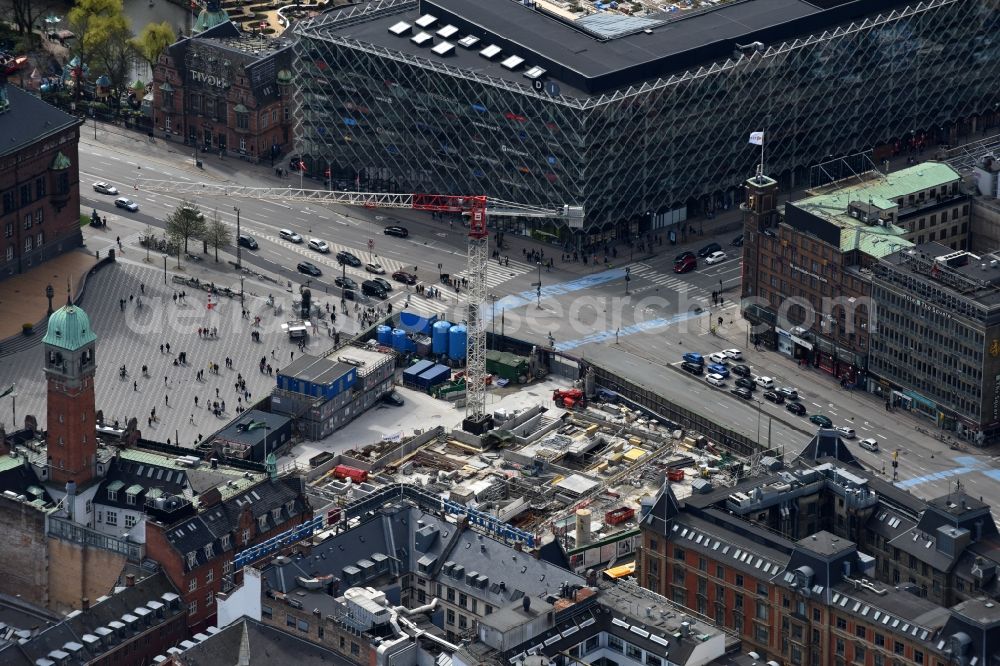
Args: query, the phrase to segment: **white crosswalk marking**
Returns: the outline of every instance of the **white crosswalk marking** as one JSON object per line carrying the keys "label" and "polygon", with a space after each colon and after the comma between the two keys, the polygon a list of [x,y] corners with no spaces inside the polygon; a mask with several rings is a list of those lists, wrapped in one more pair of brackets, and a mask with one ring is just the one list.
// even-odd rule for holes
{"label": "white crosswalk marking", "polygon": [[[537,270],[535,266],[512,260],[502,266],[493,258],[487,266],[487,288],[494,288],[518,276]],[[468,270],[464,270],[454,275],[460,278],[469,278]]]}
{"label": "white crosswalk marking", "polygon": [[661,273],[654,268],[644,263],[638,263],[631,267],[631,275],[651,282],[657,285],[669,288],[676,291],[685,291],[691,295],[704,295],[708,293],[704,289],[692,285],[673,274]]}
{"label": "white crosswalk marking", "polygon": [[[341,251],[347,251],[361,259],[363,263],[368,263],[368,251],[359,251],[353,248],[329,242],[330,252],[326,254],[319,253],[308,248],[306,243],[296,244],[278,237],[262,234],[256,234],[257,238],[265,239],[294,251],[304,256],[312,263],[334,269],[336,275],[340,275],[342,270],[341,266],[336,260],[336,254]],[[398,270],[407,270],[412,273],[413,265],[405,265],[399,261],[381,257],[376,253],[373,258],[374,262],[379,264],[386,270],[386,280],[394,272]],[[365,271],[363,266],[355,268],[348,266],[346,271],[347,275],[355,278],[368,279],[373,275]]]}

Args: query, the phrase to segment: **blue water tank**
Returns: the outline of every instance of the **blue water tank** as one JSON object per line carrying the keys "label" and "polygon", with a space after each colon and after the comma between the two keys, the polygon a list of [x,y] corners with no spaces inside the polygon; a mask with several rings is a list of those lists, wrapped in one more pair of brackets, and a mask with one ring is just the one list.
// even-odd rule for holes
{"label": "blue water tank", "polygon": [[453,325],[450,322],[441,320],[435,323],[432,328],[432,353],[437,355],[448,354],[449,332]]}
{"label": "blue water tank", "polygon": [[392,327],[383,324],[378,326],[376,330],[377,340],[380,345],[386,346],[390,346],[392,339]]}
{"label": "blue water tank", "polygon": [[409,343],[406,332],[400,329],[394,329],[391,334],[392,348],[397,351],[404,352],[408,351]]}
{"label": "blue water tank", "polygon": [[449,343],[448,356],[453,360],[460,360],[465,359],[467,350],[467,331],[466,326],[462,324],[458,324],[451,327],[449,331]]}

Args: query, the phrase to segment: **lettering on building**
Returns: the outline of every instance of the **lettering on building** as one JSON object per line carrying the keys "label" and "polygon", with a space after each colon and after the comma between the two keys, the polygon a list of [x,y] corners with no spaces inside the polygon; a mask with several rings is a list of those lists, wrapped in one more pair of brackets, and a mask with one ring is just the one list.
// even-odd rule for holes
{"label": "lettering on building", "polygon": [[502,146],[501,148],[502,152],[523,157],[529,157],[528,153],[524,151],[517,150],[508,146]]}
{"label": "lettering on building", "polygon": [[190,74],[193,82],[201,83],[209,86],[223,88],[229,87],[229,84],[223,77],[211,74],[208,74],[193,70],[191,70]]}
{"label": "lettering on building", "polygon": [[803,274],[816,279],[824,283],[828,282],[827,278],[826,278],[797,265],[793,263],[789,263],[792,270]]}

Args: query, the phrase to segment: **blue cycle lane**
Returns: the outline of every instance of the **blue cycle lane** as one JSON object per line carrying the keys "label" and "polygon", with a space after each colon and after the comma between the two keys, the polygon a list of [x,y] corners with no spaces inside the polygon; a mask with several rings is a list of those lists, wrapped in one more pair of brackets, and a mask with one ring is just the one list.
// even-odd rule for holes
{"label": "blue cycle lane", "polygon": [[[584,290],[617,280],[624,280],[625,274],[624,268],[616,268],[569,281],[541,286],[541,299],[553,297]],[[529,289],[516,294],[507,296],[497,301],[493,309],[493,313],[503,310],[512,310],[535,302],[538,296],[536,289]]]}

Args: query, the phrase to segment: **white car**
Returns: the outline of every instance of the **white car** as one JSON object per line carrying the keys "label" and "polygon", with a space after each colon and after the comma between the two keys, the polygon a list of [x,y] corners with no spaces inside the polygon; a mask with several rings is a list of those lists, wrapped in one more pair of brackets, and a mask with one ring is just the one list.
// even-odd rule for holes
{"label": "white car", "polygon": [[113,195],[118,195],[119,193],[116,187],[108,183],[102,181],[93,184],[93,188],[96,192],[104,194]]}
{"label": "white car", "polygon": [[737,361],[743,361],[742,351],[738,349],[727,349],[722,351],[728,358]]}
{"label": "white car", "polygon": [[329,253],[330,249],[329,245],[323,240],[313,238],[308,241],[308,246],[309,248],[321,253]]}
{"label": "white car", "polygon": [[125,197],[119,197],[114,202],[116,207],[125,209],[131,212],[135,212],[139,210],[139,206],[133,201]]}
{"label": "white car", "polygon": [[711,254],[705,258],[705,262],[710,265],[719,263],[726,260],[727,256],[724,252],[720,251],[716,251]]}
{"label": "white car", "polygon": [[757,385],[765,389],[774,389],[774,382],[773,378],[765,376],[757,376],[754,380]]}
{"label": "white car", "polygon": [[288,229],[281,229],[279,232],[280,239],[281,238],[297,244],[303,242],[301,235]]}
{"label": "white car", "polygon": [[879,451],[878,441],[873,438],[862,439],[859,443],[861,447],[871,452],[875,453]]}
{"label": "white car", "polygon": [[715,386],[724,386],[725,382],[725,378],[721,375],[717,373],[711,373],[706,376],[706,381],[711,384]]}
{"label": "white car", "polygon": [[366,272],[381,275],[385,274],[385,270],[380,264],[376,263],[366,263],[365,268]]}
{"label": "white car", "polygon": [[724,365],[728,364],[730,357],[726,353],[722,352],[715,352],[708,355],[709,360],[713,363]]}
{"label": "white car", "polygon": [[855,439],[855,430],[852,428],[843,426],[839,426],[835,428],[839,435],[846,439]]}

